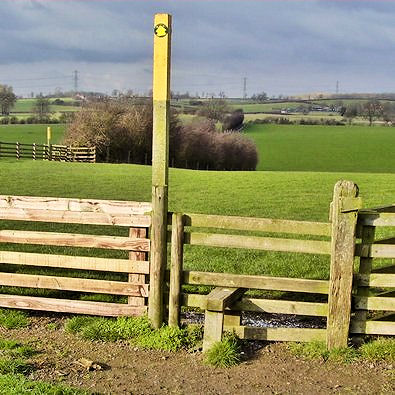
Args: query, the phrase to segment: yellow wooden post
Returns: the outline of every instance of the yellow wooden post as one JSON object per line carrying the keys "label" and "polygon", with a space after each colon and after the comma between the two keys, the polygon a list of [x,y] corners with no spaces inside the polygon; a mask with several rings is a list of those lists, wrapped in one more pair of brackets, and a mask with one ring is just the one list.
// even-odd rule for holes
{"label": "yellow wooden post", "polygon": [[51,127],[48,126],[47,129],[47,143],[48,147],[49,147],[51,139]]}
{"label": "yellow wooden post", "polygon": [[170,67],[171,45],[171,16],[167,14],[156,14],[154,22],[154,53],[153,76],[153,132],[152,165],[152,218],[151,241],[150,272],[150,282],[148,315],[154,328],[160,327],[163,321],[163,295],[164,273],[167,262],[167,223],[168,201],[168,167],[169,145],[169,122],[170,100]]}

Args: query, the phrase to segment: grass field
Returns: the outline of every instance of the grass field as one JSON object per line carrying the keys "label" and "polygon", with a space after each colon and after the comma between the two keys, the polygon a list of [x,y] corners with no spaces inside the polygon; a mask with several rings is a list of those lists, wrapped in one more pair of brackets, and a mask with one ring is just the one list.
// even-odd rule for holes
{"label": "grass field", "polygon": [[[35,97],[31,99],[18,99],[15,104],[11,111],[11,116],[14,113],[31,113],[36,100]],[[50,112],[65,111],[76,111],[81,107],[74,106],[54,105],[50,105]],[[72,98],[61,98],[65,102],[69,102],[74,101]],[[51,98],[49,100],[51,104],[56,98]]]}
{"label": "grass field", "polygon": [[[353,180],[359,184],[365,207],[392,203],[395,192],[395,174],[352,174],[304,172],[212,172],[171,169],[170,174],[170,211],[236,215],[322,221],[327,221],[333,187],[336,181],[344,178]],[[132,165],[120,165],[34,162],[30,161],[11,161],[1,160],[0,165],[0,194],[19,195],[54,196],[149,201],[151,194],[151,167]],[[329,273],[329,258],[322,256],[197,247],[186,246],[185,267],[190,269],[226,272],[314,278],[327,278]],[[0,227],[7,228],[34,229],[69,231],[81,232],[81,227],[69,225],[31,225],[2,222]],[[53,247],[19,246],[19,250],[65,253],[64,249],[58,249]],[[117,230],[115,234],[126,235],[126,230]],[[12,244],[1,248],[13,249]],[[83,255],[93,253],[84,251]],[[88,231],[97,232],[96,228]]]}
{"label": "grass field", "polygon": [[47,142],[47,126],[50,126],[52,131],[52,136],[51,143],[56,144],[60,142],[64,135],[65,125],[61,124],[44,125],[42,124],[24,124],[22,125],[17,124],[13,125],[0,125],[0,142],[17,142],[29,144],[33,143],[42,144]]}
{"label": "grass field", "polygon": [[256,142],[259,154],[258,170],[291,171],[334,172],[389,173],[395,173],[395,156],[393,150],[395,139],[395,128],[379,126],[372,127],[364,126],[317,126],[257,124],[248,127],[245,131],[246,135]]}

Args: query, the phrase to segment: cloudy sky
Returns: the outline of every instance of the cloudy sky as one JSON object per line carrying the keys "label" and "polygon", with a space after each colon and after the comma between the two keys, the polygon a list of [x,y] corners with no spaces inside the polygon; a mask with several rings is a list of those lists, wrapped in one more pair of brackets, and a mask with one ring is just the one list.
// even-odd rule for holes
{"label": "cloudy sky", "polygon": [[247,77],[247,91],[248,95],[265,90],[270,95],[285,94],[289,95],[307,92],[335,92],[338,80],[340,92],[395,92],[395,1],[385,0],[126,0],[0,0],[1,29],[0,52],[0,83],[11,84],[18,95],[27,95],[31,92],[53,92],[57,87],[67,91],[73,88],[72,72],[78,69],[79,89],[110,92],[114,89],[123,90],[132,89],[143,94],[151,88],[153,27],[153,15],[157,12],[167,12],[173,14],[172,90],[203,94],[224,91],[227,96],[240,97],[243,93],[243,78]]}

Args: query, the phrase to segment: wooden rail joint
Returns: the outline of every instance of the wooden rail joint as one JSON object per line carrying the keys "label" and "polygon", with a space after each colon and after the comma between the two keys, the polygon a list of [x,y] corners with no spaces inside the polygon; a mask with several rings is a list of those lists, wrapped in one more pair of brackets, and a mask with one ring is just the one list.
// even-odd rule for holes
{"label": "wooden rail joint", "polygon": [[[203,346],[203,352],[205,352],[211,348],[214,343],[221,341],[224,324],[224,310],[229,307],[243,295],[246,289],[242,288],[237,288],[217,287],[210,292],[210,293],[207,297],[205,303],[205,320]],[[231,314],[230,320],[234,321],[240,318],[238,314],[235,316]],[[234,322],[229,322],[229,324],[234,324]],[[235,324],[239,324],[239,322]]]}

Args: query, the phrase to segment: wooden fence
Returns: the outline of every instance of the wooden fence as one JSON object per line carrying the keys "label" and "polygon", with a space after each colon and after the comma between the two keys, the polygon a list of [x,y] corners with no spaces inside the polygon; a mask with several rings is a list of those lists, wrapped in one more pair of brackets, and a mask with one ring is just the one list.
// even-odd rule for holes
{"label": "wooden fence", "polygon": [[27,144],[16,142],[17,143],[0,142],[0,158],[10,158],[23,159],[42,160],[76,162],[88,162],[92,163],[96,162],[96,147],[75,147],[60,145],[48,144]]}
{"label": "wooden fence", "polygon": [[[0,306],[25,309],[113,316],[124,315],[141,315],[147,310],[145,301],[148,296],[148,285],[145,277],[149,272],[149,263],[146,255],[150,249],[150,241],[147,233],[151,220],[149,213],[151,207],[150,203],[75,199],[49,198],[14,196],[0,196],[0,219],[10,221],[27,221],[92,225],[106,225],[107,232],[100,231],[100,235],[19,230],[0,230],[0,243],[22,244],[87,248],[92,249],[123,250],[129,252],[125,259],[88,256],[79,256],[78,250],[69,251],[77,255],[60,255],[15,251],[15,246],[11,251],[3,248],[0,252],[1,269],[0,274],[0,282],[1,286],[47,289],[87,293],[121,295],[128,297],[128,303],[113,303],[66,299],[59,299],[43,297],[0,294]],[[73,269],[73,278],[65,270],[59,275],[42,275],[21,273],[32,266],[41,269],[45,268],[62,269]],[[121,273],[124,281],[117,281],[102,279],[90,279],[100,272]],[[107,235],[114,226],[129,228],[129,235],[125,237]],[[19,265],[17,273],[7,271],[5,265]]]}
{"label": "wooden fence", "polygon": [[[390,230],[395,226],[395,206],[360,211],[361,203],[356,185],[350,182],[340,182],[336,184],[329,223],[183,213],[169,213],[171,253],[170,269],[164,281],[169,283],[169,293],[162,305],[168,305],[169,325],[180,325],[180,306],[202,309],[205,313],[204,350],[221,338],[223,331],[235,331],[242,339],[256,339],[272,341],[302,341],[325,340],[330,348],[345,346],[349,336],[366,334],[395,335],[395,300],[394,296],[395,280],[394,260],[383,269],[373,270],[374,259],[395,259],[395,237],[387,237],[383,240],[375,240],[375,229],[382,226]],[[0,241],[5,247],[0,249],[0,285],[6,287],[43,288],[76,293],[107,294],[128,297],[118,302],[100,302],[52,297],[0,294],[0,306],[17,308],[114,316],[144,314],[147,310],[148,298],[152,297],[154,287],[165,286],[163,281],[153,282],[152,256],[148,259],[154,234],[148,232],[151,225],[151,203],[74,199],[9,196],[0,196],[0,220],[105,226],[104,231],[89,230],[85,233],[62,233],[57,231],[16,230],[12,229],[0,230]],[[330,279],[313,279],[191,271],[183,269],[184,245],[218,248],[246,249],[330,256]],[[243,325],[241,319],[244,312],[287,314],[326,318],[326,328],[296,327],[258,327]],[[16,245],[42,245],[55,247],[54,252],[45,253],[23,249]],[[129,251],[124,257],[98,257],[97,249]],[[210,287],[211,291],[205,295],[183,291],[183,285],[194,286],[202,285]],[[266,291],[279,291],[287,293],[287,300],[274,297],[264,298],[260,294]],[[31,274],[31,265],[38,270],[53,268],[53,273]],[[322,295],[307,301],[301,301],[300,293]],[[129,228],[128,236],[114,235],[112,229],[120,229]],[[99,272],[120,273],[121,277],[97,277]],[[355,256],[360,259],[359,272],[354,274]],[[58,255],[57,247],[67,247],[66,254]],[[93,252],[83,253],[75,247],[88,249]],[[254,296],[248,294],[247,290],[255,290]],[[8,269],[18,265],[18,271]]]}

